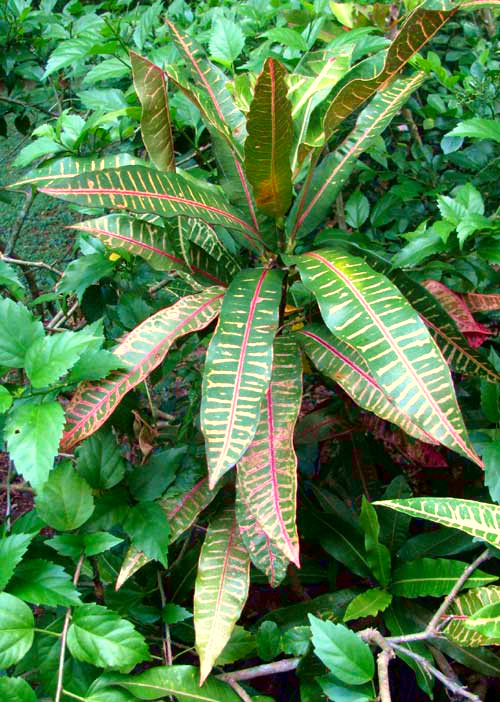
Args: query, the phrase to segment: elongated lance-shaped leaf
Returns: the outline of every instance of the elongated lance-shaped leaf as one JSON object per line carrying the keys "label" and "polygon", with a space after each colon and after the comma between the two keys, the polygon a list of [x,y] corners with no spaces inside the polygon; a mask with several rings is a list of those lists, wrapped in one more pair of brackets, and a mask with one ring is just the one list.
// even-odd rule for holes
{"label": "elongated lance-shaped leaf", "polygon": [[142,106],[141,121],[141,131],[145,147],[153,163],[159,171],[175,171],[175,156],[165,75],[162,69],[147,59],[130,50],[130,56],[133,76],[134,86]]}
{"label": "elongated lance-shaped leaf", "polygon": [[171,22],[167,21],[174,44],[185,61],[187,69],[196,86],[203,89],[208,96],[219,118],[222,125],[228,125],[235,138],[242,142],[245,136],[245,116],[236,106],[232,97],[226,86],[228,79],[221,70],[209,61],[207,55],[198,43],[180,30]]}
{"label": "elongated lance-shaped leaf", "polygon": [[[194,264],[188,266],[183,259],[176,255],[170,239],[170,231],[163,227],[157,226],[146,221],[129,216],[112,214],[95,219],[76,223],[72,228],[82,231],[87,231],[100,240],[107,246],[117,251],[124,251],[139,256],[148,262],[155,270],[164,271],[172,270],[189,272],[190,270],[204,280],[205,284],[225,286],[225,282],[217,277],[216,273]],[[200,223],[193,220],[196,225]]]}
{"label": "elongated lance-shaped leaf", "polygon": [[296,523],[297,460],[293,445],[293,435],[301,404],[302,390],[302,363],[298,347],[293,339],[280,337],[275,339],[273,368],[271,381],[262,401],[259,421],[254,439],[237,465],[237,480],[238,490],[260,527],[287,559],[299,566],[299,545]]}
{"label": "elongated lance-shaped leaf", "polygon": [[359,156],[366,150],[388,125],[400,108],[407,100],[413,91],[421,85],[425,78],[425,74],[420,72],[411,77],[399,80],[390,87],[380,92],[361,113],[353,130],[335,152],[326,157],[317,168],[311,181],[310,188],[306,184],[294,204],[287,221],[287,228],[303,237],[324,222],[333,203],[352,172]]}
{"label": "elongated lance-shaped leaf", "polygon": [[435,523],[460,530],[479,539],[483,540],[495,547],[500,548],[500,506],[476,501],[453,498],[411,498],[407,499],[380,501],[374,503],[420,519],[427,519]]}
{"label": "elongated lance-shaped leaf", "polygon": [[257,207],[266,214],[275,218],[283,216],[290,206],[292,195],[292,185],[290,159],[293,137],[293,129],[291,111],[291,104],[287,97],[286,71],[280,63],[272,58],[268,58],[257,80],[254,94],[247,120],[248,135],[245,144],[245,170],[253,191]]}
{"label": "elongated lance-shaped leaf", "polygon": [[137,166],[128,166],[117,169],[107,170],[60,181],[56,184],[41,188],[41,191],[59,198],[91,207],[104,207],[122,209],[140,213],[150,213],[166,217],[190,217],[202,220],[212,224],[218,224],[239,232],[244,236],[247,246],[258,253],[262,250],[257,234],[252,226],[242,219],[239,213],[227,203],[217,190],[199,186],[177,174],[158,173],[148,168]]}
{"label": "elongated lance-shaped leaf", "polygon": [[[233,277],[241,268],[236,258],[229,253],[221,241],[214,227],[199,220],[192,220],[192,225],[189,234],[189,238],[190,242],[201,249],[213,259],[225,267],[229,276]],[[195,270],[193,263],[196,258],[191,251],[190,257],[188,258],[191,268]]]}
{"label": "elongated lance-shaped leaf", "polygon": [[200,555],[194,594],[194,621],[196,640],[196,647],[200,660],[200,685],[205,680],[226,644],[246,602],[249,585],[249,557],[241,539],[233,509],[227,509],[216,517],[209,526]]}
{"label": "elongated lance-shaped leaf", "polygon": [[255,567],[267,576],[271,587],[277,587],[285,577],[289,561],[261,528],[248,506],[243,495],[237,486],[235,508],[238,525],[243,543]]}
{"label": "elongated lance-shaped leaf", "polygon": [[420,428],[406,413],[402,412],[371,374],[368,366],[363,357],[351,346],[333,335],[321,325],[316,324],[308,326],[297,333],[297,339],[306,353],[320,372],[335,380],[359,406],[401,427],[405,432],[417,439],[434,444],[439,442]]}
{"label": "elongated lance-shaped leaf", "polygon": [[96,159],[90,158],[81,158],[67,157],[59,159],[53,163],[42,168],[31,171],[20,180],[6,187],[13,190],[30,185],[35,187],[46,186],[50,184],[86,173],[100,171],[105,169],[118,168],[124,166],[145,164],[142,160],[125,153],[120,153]]}
{"label": "elongated lance-shaped leaf", "polygon": [[387,278],[371,269],[364,260],[341,250],[326,249],[286,259],[291,263],[296,263],[306,287],[317,299],[323,319],[332,333],[355,348],[364,358],[373,376],[398,407],[422,429],[444,445],[482,466],[482,462],[471,446],[455,395],[450,373],[445,361],[423,322],[399,291]]}
{"label": "elongated lance-shaped leaf", "polygon": [[166,515],[170,526],[170,540],[172,543],[188,529],[195,521],[201,512],[211,503],[220,488],[218,486],[216,490],[210,490],[208,483],[208,475],[197,482],[191,489],[176,497],[168,496],[159,500],[159,503]]}
{"label": "elongated lance-shaped leaf", "polygon": [[454,599],[447,613],[449,615],[453,615],[457,618],[451,620],[444,630],[448,639],[464,646],[474,647],[488,645],[489,641],[488,637],[480,633],[469,628],[465,624],[465,620],[483,607],[500,602],[500,586],[488,586],[475,588],[466,593],[462,594]]}
{"label": "elongated lance-shaped leaf", "polygon": [[361,255],[371,267],[390,278],[417,311],[430,331],[445,358],[454,371],[468,375],[477,375],[493,382],[500,382],[500,376],[485,356],[468,345],[467,341],[458,329],[454,321],[431,294],[422,286],[402,271],[392,268],[389,262],[378,256],[363,249],[354,246],[347,240],[348,250],[357,255]]}
{"label": "elongated lance-shaped leaf", "polygon": [[84,383],[78,389],[66,409],[67,426],[60,445],[68,450],[98,429],[113,412],[126,393],[132,389],[149,375],[163,360],[172,344],[183,335],[205,328],[218,314],[221,306],[223,292],[222,288],[211,288],[200,293],[183,298],[173,305],[156,313],[138,326],[112,351],[127,366],[126,370],[113,372],[108,378],[97,383]]}
{"label": "elongated lance-shaped leaf", "polygon": [[357,109],[368,99],[373,96],[382,85],[387,85],[408,62],[442,27],[458,10],[459,6],[449,0],[427,0],[410,14],[397,36],[387,51],[384,63],[380,71],[377,63],[370,59],[365,60],[373,66],[374,74],[371,78],[357,77],[360,72],[360,67],[354,67],[346,77],[329,106],[324,119],[324,128],[327,138],[331,137],[332,132],[353,112]]}
{"label": "elongated lance-shaped leaf", "polygon": [[219,324],[208,348],[203,379],[201,411],[201,426],[205,437],[210,484],[212,489],[221,476],[238,462],[253,440],[258,425],[261,402],[270,382],[272,365],[274,336],[277,330],[279,306],[281,300],[283,273],[277,270],[255,269],[240,272],[229,287],[223,302]]}
{"label": "elongated lance-shaped leaf", "polygon": [[133,546],[130,546],[123,560],[115,585],[115,591],[118,591],[127,580],[131,577],[139,570],[150,562],[152,559],[145,555],[144,553]]}

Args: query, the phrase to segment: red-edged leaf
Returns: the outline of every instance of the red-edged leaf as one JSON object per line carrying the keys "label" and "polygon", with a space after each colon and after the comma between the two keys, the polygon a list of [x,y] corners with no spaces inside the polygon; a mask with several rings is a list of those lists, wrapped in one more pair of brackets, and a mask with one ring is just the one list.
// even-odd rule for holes
{"label": "red-edged leaf", "polygon": [[170,527],[170,539],[172,543],[192,525],[198,516],[213,499],[217,493],[217,490],[210,490],[208,483],[208,475],[200,480],[189,490],[175,497],[170,495],[160,500],[159,503],[166,514]]}
{"label": "red-edged leaf", "polygon": [[274,346],[274,358],[272,378],[261,405],[259,421],[254,439],[237,465],[237,485],[246,505],[260,527],[287,559],[299,566],[299,545],[296,523],[297,460],[293,447],[293,435],[300,408],[302,392],[302,365],[298,348],[291,338],[276,338]]}
{"label": "red-edged leaf", "polygon": [[160,170],[175,171],[175,157],[165,75],[162,69],[143,57],[134,52],[130,51],[134,85],[142,107],[141,122],[141,131],[145,147],[154,165]]}
{"label": "red-edged leaf", "polygon": [[61,442],[61,448],[67,451],[99,428],[113,412],[126,393],[147,377],[163,360],[172,344],[181,336],[204,328],[216,317],[220,309],[223,295],[220,288],[212,288],[197,294],[183,298],[173,305],[158,312],[143,322],[120,343],[113,352],[127,367],[125,371],[115,371],[108,378],[97,383],[85,383],[79,387],[66,409],[67,427]]}
{"label": "red-edged leaf", "polygon": [[448,467],[447,461],[437,447],[421,441],[415,441],[411,439],[403,432],[399,429],[395,430],[385,421],[373,415],[363,414],[361,417],[361,421],[365,429],[374,435],[375,438],[383,442],[391,454],[398,454],[395,457],[396,462],[406,464],[408,461],[419,466],[431,468],[444,468]]}
{"label": "red-edged leaf", "polygon": [[257,207],[269,216],[276,218],[283,216],[289,208],[292,198],[292,179],[290,160],[293,138],[293,129],[291,111],[291,104],[287,98],[286,71],[276,59],[268,58],[260,75],[257,80],[247,122],[248,135],[245,144],[245,168],[248,179],[252,187]]}
{"label": "red-edged leaf", "polygon": [[258,423],[261,404],[271,377],[274,338],[278,324],[279,303],[281,299],[283,273],[276,269],[254,269],[239,272],[229,287],[225,296],[218,326],[209,346],[206,359],[202,389],[201,426],[206,442],[210,485],[212,489],[221,476],[238,462],[254,438]]}
{"label": "red-edged leaf", "polygon": [[72,202],[92,207],[103,207],[126,210],[139,213],[150,213],[165,217],[190,217],[203,220],[208,223],[221,225],[242,235],[248,247],[259,253],[263,250],[259,236],[252,225],[245,221],[240,215],[220,194],[218,190],[199,185],[178,174],[159,173],[149,168],[138,166],[126,166],[118,169],[105,170],[68,179],[60,179],[57,183],[41,189],[44,193]]}
{"label": "red-edged leaf", "polygon": [[467,293],[462,296],[471,312],[483,312],[494,311],[500,309],[500,294],[491,294]]}
{"label": "red-edged leaf", "polygon": [[454,292],[441,282],[428,279],[421,284],[432,294],[455,322],[459,330],[466,338],[469,344],[473,348],[478,348],[493,333],[486,325],[476,322],[469,308],[460,295]]}

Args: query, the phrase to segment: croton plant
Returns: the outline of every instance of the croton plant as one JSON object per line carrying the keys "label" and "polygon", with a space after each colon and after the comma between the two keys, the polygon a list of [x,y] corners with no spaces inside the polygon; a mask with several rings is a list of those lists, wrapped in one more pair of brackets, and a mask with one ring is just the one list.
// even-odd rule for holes
{"label": "croton plant", "polygon": [[[142,257],[156,270],[179,274],[192,292],[142,322],[113,349],[124,366],[101,380],[82,383],[66,407],[67,424],[60,448],[66,453],[104,424],[127,393],[149,376],[179,338],[214,325],[204,365],[200,420],[206,446],[207,476],[175,503],[161,502],[170,519],[172,539],[180,537],[232,476],[235,484],[234,504],[225,503],[209,525],[199,562],[194,605],[195,638],[204,682],[229,638],[248,596],[250,562],[265,573],[274,586],[284,577],[289,562],[300,565],[299,540],[296,525],[297,460],[292,439],[301,404],[304,357],[335,382],[361,407],[397,425],[415,439],[444,446],[480,465],[459,409],[449,369],[498,381],[497,373],[477,350],[471,349],[446,312],[425,289],[381,259],[325,234],[332,206],[363,152],[370,148],[426,76],[415,69],[404,70],[418,51],[461,9],[473,9],[486,3],[428,0],[414,10],[386,50],[353,65],[350,37],[303,60],[291,75],[277,59],[267,58],[259,76],[239,74],[233,82],[211,63],[198,43],[171,24],[170,31],[180,62],[162,69],[138,54],[131,54],[134,84],[142,106],[141,132],[150,161],[131,160],[114,168],[98,162],[79,164],[58,161],[30,181],[43,192],[79,205],[113,212],[75,225],[103,242],[109,249]],[[209,131],[219,179],[191,175],[177,168],[169,114],[167,81],[196,105]],[[148,560],[145,555],[131,550],[122,566],[119,585]]]}

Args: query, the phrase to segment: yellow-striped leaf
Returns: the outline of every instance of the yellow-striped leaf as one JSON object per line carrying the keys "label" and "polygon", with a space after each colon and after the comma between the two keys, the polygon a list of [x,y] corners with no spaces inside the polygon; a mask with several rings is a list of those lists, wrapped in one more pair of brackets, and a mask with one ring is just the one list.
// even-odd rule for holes
{"label": "yellow-striped leaf", "polygon": [[163,360],[172,344],[183,335],[205,328],[218,314],[222,302],[223,292],[220,288],[211,288],[200,293],[183,298],[170,307],[159,311],[139,325],[112,351],[125,365],[126,369],[122,371],[114,371],[108,378],[96,383],[85,383],[80,386],[66,409],[67,424],[66,431],[61,441],[61,446],[67,451],[98,429],[112,413],[124,396],[128,392],[148,376]]}
{"label": "yellow-striped leaf", "polygon": [[500,602],[494,602],[494,603],[486,605],[476,612],[465,621],[465,626],[473,631],[483,635],[487,640],[487,645],[500,645]]}
{"label": "yellow-striped leaf", "polygon": [[29,185],[36,186],[47,185],[70,178],[89,172],[96,172],[105,169],[118,168],[124,166],[145,164],[142,160],[131,156],[125,153],[120,153],[96,159],[94,158],[82,158],[66,157],[59,159],[47,166],[31,171],[20,180],[8,186],[9,189],[15,190]]}
{"label": "yellow-striped leaf", "polygon": [[253,441],[237,465],[237,484],[239,493],[260,527],[271,540],[273,546],[280,550],[285,557],[299,566],[299,544],[296,523],[297,460],[293,446],[293,435],[301,404],[302,388],[302,364],[299,351],[293,339],[282,337],[275,339],[272,378],[261,404],[259,421]]}
{"label": "yellow-striped leaf", "polygon": [[340,250],[325,249],[293,257],[287,257],[287,262],[296,264],[306,287],[315,295],[323,318],[327,326],[338,338],[354,347],[364,358],[372,375],[401,411],[411,418],[413,422],[439,442],[482,466],[482,462],[471,446],[456,399],[449,369],[423,322],[399,291],[387,278],[371,269],[364,260]]}
{"label": "yellow-striped leaf", "polygon": [[202,390],[201,425],[205,437],[211,489],[221,476],[238,462],[253,440],[258,425],[261,402],[270,382],[272,366],[274,336],[277,330],[279,305],[281,301],[283,273],[275,269],[255,269],[239,272],[225,294],[218,326],[209,346],[206,359]]}
{"label": "yellow-striped leaf", "polygon": [[150,213],[165,217],[190,217],[203,220],[208,223],[222,225],[241,234],[249,248],[260,253],[262,249],[258,235],[253,226],[244,220],[236,210],[222,197],[217,189],[198,185],[178,174],[160,173],[148,168],[139,166],[128,166],[117,169],[109,169],[90,174],[85,174],[41,188],[41,192],[72,202],[91,207],[102,207],[126,210],[138,213]]}
{"label": "yellow-striped leaf", "polygon": [[430,443],[438,443],[435,439],[419,427],[415,423],[406,413],[402,412],[394,402],[391,396],[387,394],[371,374],[368,366],[363,357],[352,347],[333,335],[322,325],[315,324],[308,326],[297,333],[297,339],[318,370],[338,383],[351,398],[361,407],[376,414],[383,419],[390,421],[399,426],[408,434],[422,441]]}
{"label": "yellow-striped leaf", "polygon": [[408,62],[441,28],[458,10],[459,6],[449,0],[440,0],[438,10],[436,0],[427,0],[411,13],[386,53],[385,60],[381,68],[378,60],[370,58],[354,67],[345,79],[329,106],[324,119],[324,127],[327,138],[331,136],[332,132],[351,114],[376,92],[381,86],[390,82]]}
{"label": "yellow-striped leaf", "polygon": [[306,182],[287,219],[287,228],[301,237],[323,224],[338,194],[351,174],[359,156],[371,146],[373,142],[387,126],[414,90],[422,84],[425,75],[421,72],[410,77],[396,81],[393,85],[377,94],[370,103],[361,113],[353,130],[335,151],[324,159],[315,171],[310,185]]}
{"label": "yellow-striped leaf", "polygon": [[475,501],[452,498],[410,498],[401,500],[379,501],[374,503],[409,515],[417,518],[426,519],[448,527],[458,529],[466,533],[483,540],[495,547],[500,548],[500,506]]}
{"label": "yellow-striped leaf", "polygon": [[123,560],[115,585],[115,590],[118,591],[127,580],[131,577],[139,570],[152,560],[141,551],[132,545],[131,544]]}
{"label": "yellow-striped leaf", "polygon": [[200,685],[207,678],[219,655],[223,650],[240,615],[247,598],[249,585],[249,570],[250,560],[241,539],[234,511],[226,508],[209,526],[200,555],[194,595],[194,620],[196,640],[196,647],[200,660]]}
{"label": "yellow-striped leaf", "polygon": [[142,107],[141,120],[141,131],[144,144],[151,160],[158,170],[165,171],[175,171],[175,156],[165,75],[162,69],[147,59],[130,50],[130,55],[134,85]]}
{"label": "yellow-striped leaf", "polygon": [[473,647],[487,645],[490,641],[487,636],[466,626],[466,619],[485,606],[500,602],[500,586],[477,587],[455,598],[446,614],[456,616],[443,630],[449,640],[464,646]]}
{"label": "yellow-striped leaf", "polygon": [[248,135],[245,144],[245,170],[253,191],[257,207],[266,214],[275,218],[283,216],[289,208],[292,198],[292,185],[290,159],[293,137],[293,129],[290,103],[287,97],[286,71],[280,63],[272,58],[268,58],[257,80],[254,94],[247,120]]}
{"label": "yellow-striped leaf", "polygon": [[236,515],[241,537],[244,545],[254,566],[267,576],[271,587],[277,587],[285,577],[289,561],[280,550],[276,548],[271,540],[258,524],[237,484],[236,499],[235,505]]}
{"label": "yellow-striped leaf", "polygon": [[171,544],[188,529],[195,521],[198,516],[213,499],[217,493],[217,490],[210,490],[208,483],[208,475],[198,481],[188,490],[177,496],[169,495],[159,500],[159,503],[166,515],[170,526],[170,540]]}

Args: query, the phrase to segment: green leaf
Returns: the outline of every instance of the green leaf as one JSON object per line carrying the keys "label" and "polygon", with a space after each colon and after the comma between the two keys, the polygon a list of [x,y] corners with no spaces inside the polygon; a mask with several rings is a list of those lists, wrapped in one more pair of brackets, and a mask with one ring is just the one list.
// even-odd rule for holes
{"label": "green leaf", "polygon": [[209,47],[211,58],[230,68],[242,51],[245,43],[245,37],[239,25],[231,20],[224,17],[218,17],[214,23],[210,37]]}
{"label": "green leaf", "polygon": [[25,294],[25,288],[15,269],[4,261],[5,260],[0,259],[0,287],[4,287],[18,300],[23,298]]}
{"label": "green leaf", "polygon": [[500,441],[496,440],[486,445],[482,451],[482,455],[485,465],[485,470],[484,483],[488,488],[492,500],[496,502],[500,502]]}
{"label": "green leaf", "polygon": [[79,660],[101,667],[128,672],[136,665],[149,659],[148,649],[143,636],[136,631],[130,622],[121,618],[113,612],[105,607],[93,604],[86,604],[74,608],[67,638],[67,644],[72,656]]}
{"label": "green leaf", "polygon": [[153,502],[142,502],[128,511],[128,515],[123,525],[124,529],[130,537],[134,548],[143,552],[148,558],[157,560],[166,568],[168,564],[167,556],[170,528],[164,512],[160,506]]}
{"label": "green leaf", "polygon": [[24,168],[36,160],[45,156],[53,155],[62,152],[69,150],[59,143],[48,137],[40,137],[23,148],[21,150],[12,163],[12,166],[16,168]]}
{"label": "green leaf", "polygon": [[69,383],[78,383],[85,381],[99,380],[108,376],[112,371],[123,369],[123,363],[114,354],[109,351],[100,349],[101,350],[88,350],[84,352],[80,358],[72,368],[67,379]]}
{"label": "green leaf", "polygon": [[364,224],[368,218],[370,210],[369,200],[359,191],[355,191],[348,199],[345,204],[345,214],[346,222],[351,228],[358,229]]}
{"label": "green leaf", "polygon": [[[469,551],[476,547],[471,537],[456,530],[442,527],[428,532],[424,532],[410,538],[399,550],[398,555],[403,561],[412,561],[422,557],[443,557]],[[407,517],[410,521],[412,517]],[[394,514],[391,510],[390,514]]]}
{"label": "green leaf", "polygon": [[35,605],[45,605],[50,607],[61,606],[67,607],[80,603],[80,595],[73,584],[71,578],[62,567],[53,563],[39,559],[31,559],[19,565],[8,587],[9,592],[23,600]]}
{"label": "green leaf", "polygon": [[35,621],[31,610],[29,606],[13,595],[3,592],[0,596],[0,668],[6,669],[20,661],[31,647],[33,642]]}
{"label": "green leaf", "polygon": [[364,358],[373,376],[398,407],[435,440],[482,466],[481,461],[471,446],[455,395],[449,369],[421,319],[394,285],[384,276],[374,271],[360,258],[335,249],[326,249],[293,257],[285,257],[288,264],[296,264],[305,286],[317,299],[323,319],[331,331],[343,341],[353,346]]}
{"label": "green leaf", "polygon": [[12,534],[8,536],[4,535],[0,542],[0,562],[2,565],[0,572],[0,591],[4,589],[11,577],[17,564],[21,561],[29,545],[35,536],[37,532],[29,534],[25,533]]}
{"label": "green leaf", "polygon": [[499,601],[486,605],[477,611],[465,621],[465,626],[470,629],[481,634],[488,639],[486,645],[496,645],[500,644],[500,603]]}
{"label": "green leaf", "polygon": [[303,36],[297,31],[287,27],[273,27],[272,29],[265,31],[262,35],[273,42],[281,44],[290,49],[306,52],[308,49],[307,43]]}
{"label": "green leaf", "polygon": [[59,449],[59,443],[64,429],[64,413],[62,407],[56,402],[45,402],[38,404],[26,402],[15,406],[7,420],[4,434],[11,458],[15,463],[16,469],[36,490],[40,490],[46,482]]}
{"label": "green leaf", "polygon": [[29,684],[24,679],[17,677],[18,678],[0,677],[0,696],[7,702],[36,702],[36,696],[35,692]]}
{"label": "green leaf", "polygon": [[299,566],[299,545],[296,524],[297,460],[293,445],[294,430],[301,404],[302,392],[302,365],[298,349],[292,338],[277,338],[274,343],[271,381],[262,401],[259,421],[254,439],[237,465],[237,487],[239,499],[243,500],[246,508],[256,520],[258,526],[271,541],[272,546],[280,550],[287,559]]}
{"label": "green leaf", "polygon": [[178,702],[241,702],[239,696],[225,683],[211,677],[200,687],[198,678],[199,672],[198,667],[183,665],[172,665],[152,668],[137,675],[114,680],[114,684],[119,685],[132,692],[137,699],[146,700],[155,700],[171,695],[175,697]]}
{"label": "green leaf", "polygon": [[61,69],[79,62],[87,55],[95,42],[95,38],[87,35],[85,36],[71,39],[59,43],[57,47],[50,55],[43,78],[50,76],[55,72]]}
{"label": "green leaf", "polygon": [[478,118],[472,118],[458,123],[446,136],[451,137],[459,136],[480,139],[489,139],[500,143],[500,126],[497,121],[492,119]]}
{"label": "green leaf", "polygon": [[257,651],[260,658],[265,661],[270,661],[278,656],[281,650],[281,638],[280,631],[276,623],[271,621],[264,621],[260,626],[256,633]]}
{"label": "green leaf", "polygon": [[91,488],[86,481],[82,479],[68,460],[59,464],[51,473],[42,491],[36,498],[36,507],[39,515],[49,526],[60,531],[67,531],[76,529],[86,522],[93,513],[94,505]]}
{"label": "green leaf", "polygon": [[324,158],[315,170],[310,185],[305,185],[290,212],[287,222],[287,228],[300,237],[305,236],[319,226],[323,225],[337,196],[352,172],[360,155],[374,144],[378,137],[409,97],[424,81],[424,73],[418,73],[412,77],[398,80],[391,86],[381,91],[360,114],[353,130],[340,145],[336,151]]}
{"label": "green leaf", "polygon": [[13,368],[23,368],[26,354],[31,345],[43,337],[44,331],[42,323],[34,318],[27,308],[20,303],[16,303],[8,298],[2,298],[0,302],[0,326],[2,330],[0,337],[0,365]]}
{"label": "green leaf", "polygon": [[218,657],[217,662],[217,666],[229,665],[248,658],[255,654],[256,650],[256,640],[254,635],[240,626],[235,626],[232,632],[229,640],[222,652]]}
{"label": "green leaf", "polygon": [[226,292],[222,306],[219,323],[208,348],[203,379],[201,413],[201,425],[206,441],[210,488],[214,487],[220,477],[240,459],[254,438],[257,429],[261,403],[270,381],[272,368],[273,343],[278,324],[279,305],[281,297],[283,272],[275,270],[257,269],[239,272]]}
{"label": "green leaf", "polygon": [[12,405],[13,401],[12,396],[5,386],[0,385],[0,415],[8,411]]}
{"label": "green leaf", "polygon": [[371,573],[363,543],[359,536],[358,532],[349,524],[338,520],[334,522],[329,521],[327,529],[324,529],[320,535],[320,543],[323,549],[334,558],[345,565],[353,572],[363,577],[369,577]]}
{"label": "green leaf", "polygon": [[79,257],[71,262],[66,268],[64,274],[59,283],[57,289],[59,293],[76,294],[79,302],[81,302],[83,294],[88,287],[98,282],[101,278],[109,276],[114,271],[114,264],[102,253],[94,253]]}
{"label": "green leaf", "polygon": [[373,588],[357,596],[349,604],[344,615],[343,621],[345,622],[357,619],[376,616],[379,612],[383,611],[391,604],[392,598],[391,594],[383,590],[377,588]]}
{"label": "green leaf", "polygon": [[76,467],[78,472],[93,489],[104,490],[112,488],[121,481],[125,473],[125,464],[119,447],[111,430],[101,429],[83,442],[76,451]]}
{"label": "green leaf", "polygon": [[375,699],[372,685],[355,686],[349,686],[345,685],[336,677],[332,674],[317,677],[317,681],[325,695],[334,702],[373,702]]}
{"label": "green leaf", "polygon": [[112,353],[123,362],[126,370],[113,372],[110,377],[96,384],[86,383],[81,385],[66,408],[67,426],[61,445],[66,449],[70,449],[82,440],[96,431],[113,412],[125,394],[145,379],[163,360],[174,341],[186,334],[202,329],[208,325],[219,312],[222,295],[221,288],[209,288],[203,292],[183,298],[173,305],[159,311],[143,322],[124,338]]}
{"label": "green leaf", "polygon": [[[467,564],[460,561],[445,559],[422,558],[402,565],[396,568],[393,573],[391,589],[395,595],[410,598],[425,596],[431,596],[438,597],[448,594],[451,589],[466,568]],[[473,574],[469,577],[463,586],[464,588],[479,587],[485,585],[498,579],[498,577],[476,569]]]}
{"label": "green leaf", "polygon": [[324,120],[324,126],[327,137],[342,123],[345,118],[358,108],[384,85],[390,83],[408,62],[441,28],[457,11],[458,7],[443,9],[441,5],[436,10],[432,0],[427,0],[412,12],[399,31],[395,39],[385,53],[383,65],[380,65],[379,57],[370,58],[354,67],[347,75],[335,95],[327,110]]}
{"label": "green leaf", "polygon": [[268,58],[257,80],[247,122],[248,135],[245,144],[245,170],[253,191],[257,207],[269,216],[278,218],[284,215],[290,206],[292,198],[292,177],[290,160],[293,138],[293,129],[290,103],[287,97],[286,72],[283,66],[274,59]]}
{"label": "green leaf", "polygon": [[492,505],[475,501],[452,498],[412,498],[405,500],[398,500],[382,501],[373,503],[410,515],[414,517],[428,519],[442,525],[457,529],[483,540],[497,548],[500,548],[500,506]]}
{"label": "green leaf", "polygon": [[297,626],[289,629],[282,634],[282,649],[285,654],[297,656],[304,656],[307,652],[309,648],[311,636],[311,631],[309,626]]}
{"label": "green leaf", "polygon": [[199,559],[194,598],[194,620],[196,639],[196,649],[200,658],[200,683],[204,682],[229,639],[246,601],[249,587],[249,557],[242,543],[233,510],[225,509],[209,526]]}
{"label": "green leaf", "polygon": [[216,188],[199,185],[179,174],[160,173],[141,166],[125,166],[118,169],[109,169],[64,180],[40,189],[47,194],[88,207],[103,207],[126,209],[132,212],[154,214],[164,217],[192,217],[212,224],[225,226],[228,230],[239,232],[244,238],[247,246],[258,253],[262,250],[259,236],[252,225],[242,219]]}
{"label": "green leaf", "polygon": [[135,499],[142,502],[147,502],[161,497],[165,491],[174,481],[177,473],[187,452],[187,446],[173,446],[162,450],[153,452],[145,464],[136,469],[128,475],[128,485]]}
{"label": "green leaf", "polygon": [[141,121],[141,131],[145,147],[155,167],[161,171],[175,171],[175,156],[165,75],[162,69],[150,61],[131,50],[130,55],[132,67],[134,86],[142,106]]}
{"label": "green leaf", "polygon": [[172,603],[167,603],[162,609],[162,620],[167,624],[174,624],[182,622],[193,617],[192,613],[183,607],[179,605]]}
{"label": "green leaf", "polygon": [[87,86],[94,85],[100,81],[104,81],[124,78],[130,76],[130,68],[124,61],[122,58],[114,57],[100,62],[94,66],[87,72],[85,74],[82,81],[82,85]]}
{"label": "green leaf", "polygon": [[496,586],[474,588],[466,593],[464,593],[454,599],[447,613],[456,617],[450,621],[444,630],[447,638],[453,642],[468,647],[476,647],[490,644],[487,636],[472,628],[467,625],[468,618],[486,606],[500,602],[500,587]]}
{"label": "green leaf", "polygon": [[357,634],[341,624],[335,624],[330,621],[322,621],[313,615],[309,614],[314,652],[326,667],[335,671],[335,675],[343,682],[352,685],[360,685],[369,681],[373,678],[375,671],[374,659],[369,647]]}
{"label": "green leaf", "polygon": [[389,550],[379,542],[379,537],[380,529],[377,514],[374,508],[363,495],[360,519],[360,524],[364,532],[366,559],[375,576],[382,586],[387,586],[390,580],[391,566],[391,556]]}
{"label": "green leaf", "polygon": [[29,349],[25,358],[25,366],[26,372],[34,388],[45,387],[54,383],[76,363],[92,340],[92,336],[87,333],[65,331],[56,334],[38,339]]}

